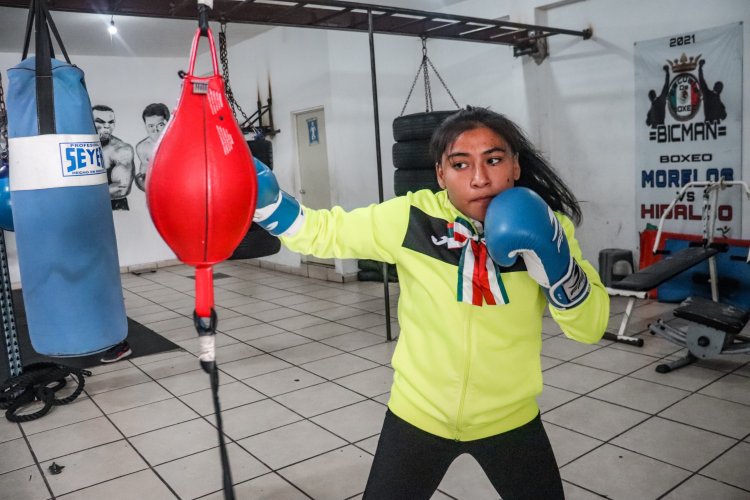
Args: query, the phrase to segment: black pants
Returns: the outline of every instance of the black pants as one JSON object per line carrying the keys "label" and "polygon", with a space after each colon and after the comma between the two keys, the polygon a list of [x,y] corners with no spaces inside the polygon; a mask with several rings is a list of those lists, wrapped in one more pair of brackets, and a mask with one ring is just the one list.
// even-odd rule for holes
{"label": "black pants", "polygon": [[503,500],[556,500],[564,498],[562,483],[553,452],[539,415],[529,423],[505,433],[473,441],[464,442],[447,439],[430,434],[415,427],[401,419],[388,410],[385,419],[364,495],[363,500],[412,500],[429,499],[437,488],[449,466],[460,454],[467,453],[476,459]]}

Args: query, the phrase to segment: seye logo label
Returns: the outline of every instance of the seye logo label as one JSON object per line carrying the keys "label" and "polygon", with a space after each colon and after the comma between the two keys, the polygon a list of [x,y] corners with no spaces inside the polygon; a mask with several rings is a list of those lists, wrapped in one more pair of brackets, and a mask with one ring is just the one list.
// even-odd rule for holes
{"label": "seye logo label", "polygon": [[68,177],[100,174],[105,172],[102,150],[99,142],[65,142],[59,144],[62,172],[63,177]]}

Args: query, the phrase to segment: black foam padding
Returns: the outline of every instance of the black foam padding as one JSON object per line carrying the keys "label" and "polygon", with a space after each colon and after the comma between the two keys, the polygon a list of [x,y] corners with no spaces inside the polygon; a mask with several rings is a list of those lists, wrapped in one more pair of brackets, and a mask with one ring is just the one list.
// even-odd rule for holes
{"label": "black foam padding", "polygon": [[664,259],[635,273],[629,275],[622,280],[613,283],[611,288],[633,291],[647,291],[657,287],[664,282],[700,263],[719,252],[717,248],[693,247],[689,247],[678,251]]}
{"label": "black foam padding", "polygon": [[681,303],[679,307],[674,310],[674,316],[680,318],[699,323],[728,333],[733,335],[739,333],[747,322],[750,317],[750,312],[728,304],[724,304],[700,297],[690,297]]}

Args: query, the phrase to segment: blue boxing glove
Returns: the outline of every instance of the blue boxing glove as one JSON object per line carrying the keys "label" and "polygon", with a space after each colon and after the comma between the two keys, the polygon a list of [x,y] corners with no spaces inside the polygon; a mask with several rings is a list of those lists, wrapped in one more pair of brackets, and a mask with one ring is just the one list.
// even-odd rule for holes
{"label": "blue boxing glove", "polygon": [[290,195],[279,188],[275,175],[264,163],[254,158],[258,187],[256,207],[253,220],[267,231],[276,236],[290,236],[296,233],[300,228],[304,219],[304,214],[298,201]]}
{"label": "blue boxing glove", "polygon": [[529,275],[542,286],[551,305],[560,309],[572,308],[582,302],[589,295],[590,287],[586,274],[571,256],[566,236],[558,220],[551,209],[540,196],[530,189],[518,187],[506,190],[497,195],[489,205],[485,219],[485,239],[488,251],[493,260],[501,266],[509,267],[513,265],[520,254],[523,258]]}

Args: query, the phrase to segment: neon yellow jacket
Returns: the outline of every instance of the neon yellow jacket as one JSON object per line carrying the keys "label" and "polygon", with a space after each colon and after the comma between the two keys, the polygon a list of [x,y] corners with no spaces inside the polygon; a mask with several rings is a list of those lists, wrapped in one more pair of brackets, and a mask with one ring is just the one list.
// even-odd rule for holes
{"label": "neon yellow jacket", "polygon": [[[501,268],[501,278],[509,299],[507,304],[480,307],[457,301],[456,292],[460,249],[448,249],[443,236],[447,236],[447,223],[461,215],[448,199],[446,190],[436,193],[425,190],[347,212],[337,206],[330,210],[305,210],[305,220],[299,233],[280,239],[291,250],[324,258],[354,258],[371,259],[397,264],[400,288],[398,315],[400,334],[393,357],[394,379],[388,404],[393,413],[420,429],[445,438],[467,441],[495,435],[518,427],[532,420],[539,411],[535,397],[542,391],[542,376],[540,364],[542,317],[547,302],[538,284],[529,276],[521,259],[511,268]],[[568,239],[571,254],[585,271],[591,284],[591,293],[579,306],[566,310],[549,309],[567,337],[586,343],[595,343],[602,337],[609,319],[609,298],[596,271],[582,256],[571,221],[565,215],[557,214]]]}

